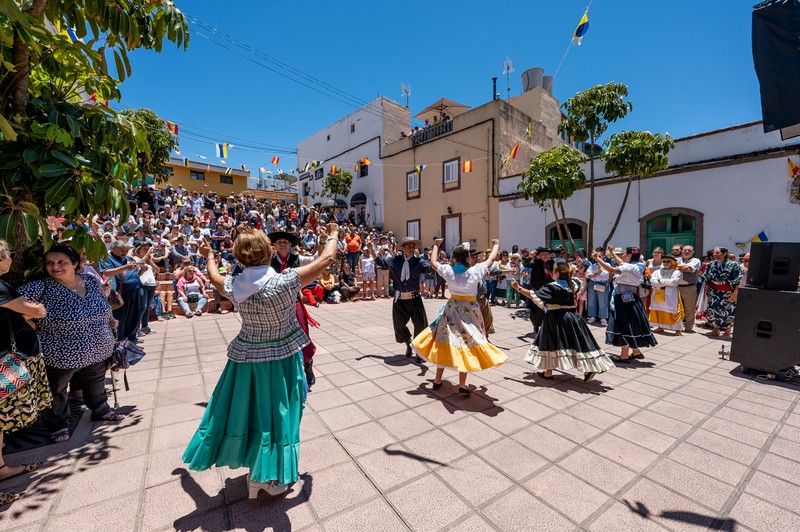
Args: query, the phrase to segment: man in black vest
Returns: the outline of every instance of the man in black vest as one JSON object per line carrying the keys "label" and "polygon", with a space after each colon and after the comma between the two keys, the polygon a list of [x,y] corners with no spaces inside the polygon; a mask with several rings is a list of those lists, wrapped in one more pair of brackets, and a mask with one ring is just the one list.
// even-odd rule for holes
{"label": "man in black vest", "polygon": [[[299,237],[295,234],[283,231],[277,231],[267,234],[276,250],[271,261],[271,266],[278,274],[289,268],[296,268],[313,262],[314,256],[301,256],[291,250],[299,244]],[[315,382],[315,376],[313,370],[313,358],[316,348],[315,343],[311,342],[303,348],[304,368],[309,389]],[[318,323],[311,319],[307,312],[300,293],[298,293],[298,300],[296,304],[296,316],[301,327],[310,338],[309,325],[317,327]]]}
{"label": "man in black vest", "polygon": [[[544,247],[538,247],[531,265],[531,269],[530,290],[535,291],[553,281],[552,274],[554,263],[551,257],[552,251]],[[530,311],[531,321],[534,327],[534,333],[538,333],[540,327],[544,318],[545,312],[537,306],[530,304],[528,307]],[[526,297],[526,303],[532,301]]]}

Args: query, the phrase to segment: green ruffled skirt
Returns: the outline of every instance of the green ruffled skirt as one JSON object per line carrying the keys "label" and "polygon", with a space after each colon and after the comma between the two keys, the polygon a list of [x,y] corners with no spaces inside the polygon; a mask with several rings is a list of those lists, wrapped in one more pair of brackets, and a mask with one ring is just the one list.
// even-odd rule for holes
{"label": "green ruffled skirt", "polygon": [[295,356],[271,362],[246,363],[228,362],[211,397],[199,427],[186,448],[182,459],[190,469],[200,471],[215,466],[227,466],[233,468],[248,467],[253,481],[262,483],[274,480],[282,484],[291,484],[299,479],[299,458],[300,426],[306,391],[302,354],[298,352]]}

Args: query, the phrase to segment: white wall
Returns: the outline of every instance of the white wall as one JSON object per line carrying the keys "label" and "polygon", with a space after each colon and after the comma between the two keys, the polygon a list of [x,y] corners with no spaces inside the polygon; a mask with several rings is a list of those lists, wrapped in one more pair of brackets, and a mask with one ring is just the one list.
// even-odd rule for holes
{"label": "white wall", "polygon": [[[321,129],[297,144],[299,167],[303,167],[305,163],[314,160],[323,160],[323,179],[314,179],[313,170],[310,177],[298,183],[298,201],[303,202],[303,182],[311,183],[311,195],[318,193],[318,196],[309,198],[309,205],[324,200],[322,192],[322,182],[333,164],[352,173],[354,165],[363,157],[367,157],[373,163],[369,167],[369,176],[360,179],[354,172],[349,198],[343,198],[348,202],[355,193],[364,193],[367,197],[366,213],[370,215],[371,224],[382,225],[384,212],[383,169],[380,158],[381,152],[380,143],[399,139],[400,125],[408,126],[408,110],[386,98],[378,98],[363,108],[348,115],[331,125]],[[351,133],[351,125],[355,125],[355,131]]]}
{"label": "white wall", "polygon": [[[626,208],[612,242],[619,246],[640,245],[640,220],[656,210],[679,207],[702,212],[704,216],[703,247],[707,249],[719,244],[735,251],[735,243],[747,241],[764,229],[770,241],[800,241],[800,205],[788,202],[790,182],[786,154],[771,158],[738,164],[731,160],[724,166],[702,170],[687,171],[643,180],[633,184]],[[759,125],[678,141],[669,162],[673,166],[719,158],[722,154],[737,155],[787,145],[775,134],[764,135]],[[545,226],[553,221],[553,217],[523,199],[500,202],[500,233],[502,246],[507,248],[514,244],[528,247],[545,244]],[[596,187],[595,245],[600,245],[609,232],[624,194],[625,184],[617,184]],[[589,190],[584,189],[565,202],[567,217],[588,221]],[[500,194],[511,194],[515,192],[519,177],[502,180]]]}

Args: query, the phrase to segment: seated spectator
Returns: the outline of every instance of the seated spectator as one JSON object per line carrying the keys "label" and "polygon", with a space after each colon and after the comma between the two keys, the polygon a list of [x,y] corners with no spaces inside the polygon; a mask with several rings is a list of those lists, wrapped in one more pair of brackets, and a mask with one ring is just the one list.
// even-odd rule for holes
{"label": "seated spectator", "polygon": [[344,262],[339,278],[339,290],[341,294],[341,301],[356,301],[355,296],[359,293],[360,289],[357,283],[356,276],[351,270],[348,264]]}
{"label": "seated spectator", "polygon": [[319,307],[320,303],[324,297],[324,288],[321,282],[321,278],[315,280],[301,289],[302,298],[304,303],[312,306]]}
{"label": "seated spectator", "polygon": [[176,240],[170,251],[170,259],[173,265],[176,266],[182,263],[184,259],[189,259],[191,262],[190,255],[190,251],[185,242],[185,238],[183,236],[179,236]]}
{"label": "seated spectator", "polygon": [[[191,318],[195,316],[201,317],[209,300],[205,297],[205,284],[198,274],[194,265],[189,265],[183,269],[181,276],[177,281],[178,303],[187,318]],[[195,310],[191,311],[190,304],[195,303]]]}

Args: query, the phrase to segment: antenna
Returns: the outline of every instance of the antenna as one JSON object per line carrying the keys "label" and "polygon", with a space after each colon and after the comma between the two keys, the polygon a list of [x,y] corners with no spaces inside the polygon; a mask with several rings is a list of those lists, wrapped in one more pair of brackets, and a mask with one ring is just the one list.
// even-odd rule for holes
{"label": "antenna", "polygon": [[508,57],[506,57],[503,64],[503,75],[505,75],[507,79],[507,93],[509,99],[510,97],[510,74],[514,72],[514,65],[512,60]]}
{"label": "antenna", "polygon": [[406,108],[409,108],[409,99],[411,92],[411,86],[404,83],[401,83],[401,90],[402,96],[406,97]]}

